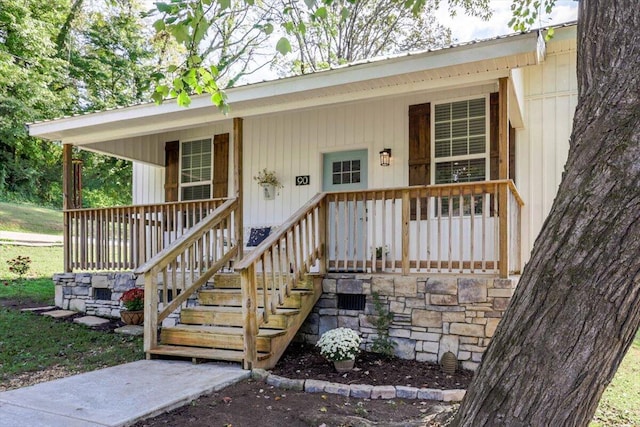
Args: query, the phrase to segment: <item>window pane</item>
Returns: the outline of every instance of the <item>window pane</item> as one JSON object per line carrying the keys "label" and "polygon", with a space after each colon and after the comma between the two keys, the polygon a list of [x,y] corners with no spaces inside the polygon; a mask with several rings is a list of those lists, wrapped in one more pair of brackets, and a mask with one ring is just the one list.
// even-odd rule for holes
{"label": "window pane", "polygon": [[351,169],[351,161],[343,161],[342,164],[342,170],[343,172],[352,170]]}
{"label": "window pane", "polygon": [[436,141],[435,144],[435,157],[447,157],[451,155],[451,149],[449,140],[446,140],[442,141]]}
{"label": "window pane", "polygon": [[361,181],[360,176],[361,176],[360,172],[354,172],[352,176],[352,182],[355,183],[360,183]]}
{"label": "window pane", "polygon": [[356,160],[352,161],[352,170],[355,171],[360,170],[360,160]]}
{"label": "window pane", "polygon": [[342,175],[342,182],[343,184],[347,184],[351,183],[351,174],[348,172],[344,172]]}
{"label": "window pane", "polygon": [[435,139],[437,140],[448,139],[451,137],[451,126],[450,122],[442,122],[440,123],[436,123],[435,126]]}
{"label": "window pane", "polygon": [[468,124],[466,120],[457,120],[459,121],[454,121],[451,126],[452,130],[452,137],[455,138],[462,137],[466,137],[468,134]]}
{"label": "window pane", "polygon": [[333,167],[332,169],[334,173],[342,171],[341,170],[341,162],[333,162]]}
{"label": "window pane", "polygon": [[436,123],[442,121],[449,121],[451,118],[450,104],[438,104],[435,108],[435,119]]}
{"label": "window pane", "polygon": [[467,118],[468,108],[468,101],[462,101],[458,102],[455,102],[451,104],[451,108],[452,112],[451,118],[452,120],[461,119],[465,119]]}
{"label": "window pane", "polygon": [[485,133],[485,120],[483,116],[482,118],[470,119],[468,128],[469,130],[469,135],[484,135]]}
{"label": "window pane", "polygon": [[453,140],[451,144],[452,148],[451,155],[457,156],[458,155],[464,155],[468,154],[467,139],[465,138],[463,139],[459,139]]}

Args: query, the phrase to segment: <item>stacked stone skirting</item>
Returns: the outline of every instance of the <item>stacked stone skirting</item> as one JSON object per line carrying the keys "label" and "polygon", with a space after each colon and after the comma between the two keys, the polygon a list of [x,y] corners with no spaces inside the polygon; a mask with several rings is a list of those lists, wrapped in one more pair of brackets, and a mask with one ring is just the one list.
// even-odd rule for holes
{"label": "stacked stone skirting", "polygon": [[[54,275],[53,279],[55,286],[55,306],[65,309],[102,317],[113,318],[120,318],[121,305],[120,298],[124,292],[134,287],[144,287],[144,280],[143,276],[136,277],[132,272],[95,272],[91,273],[64,273]],[[179,321],[179,309],[163,321],[163,326],[173,326]],[[110,299],[96,299],[97,289],[107,289],[111,291]],[[187,302],[188,306],[196,305],[196,296],[192,296]]]}
{"label": "stacked stone skirting", "polygon": [[[451,275],[416,275],[404,276],[388,274],[341,274],[333,273],[326,276],[323,281],[323,294],[298,333],[298,340],[314,344],[325,331],[338,327],[349,327],[359,332],[363,339],[363,349],[370,350],[377,333],[374,323],[376,317],[372,294],[377,292],[385,310],[394,315],[388,333],[395,344],[395,355],[401,358],[434,363],[438,363],[445,352],[453,352],[465,369],[475,370],[479,363],[513,294],[518,278],[501,279],[489,276]],[[365,296],[365,307],[362,311],[341,309],[337,306],[338,294],[361,294]]]}
{"label": "stacked stone skirting", "polygon": [[398,398],[407,399],[417,399],[447,402],[458,402],[462,400],[467,390],[460,389],[444,390],[436,389],[386,385],[382,386],[376,386],[361,384],[346,384],[310,379],[303,380],[299,379],[291,379],[271,374],[263,369],[254,369],[252,372],[252,378],[265,381],[268,384],[279,388],[309,392],[310,393],[325,393],[341,395],[347,397],[367,399],[394,399]]}

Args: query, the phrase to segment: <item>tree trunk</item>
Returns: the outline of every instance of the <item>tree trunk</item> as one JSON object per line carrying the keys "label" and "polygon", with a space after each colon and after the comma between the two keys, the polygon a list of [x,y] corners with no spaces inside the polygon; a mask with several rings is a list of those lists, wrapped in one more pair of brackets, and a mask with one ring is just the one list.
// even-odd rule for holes
{"label": "tree trunk", "polygon": [[579,5],[578,44],[578,100],[565,173],[552,209],[536,242],[513,299],[488,349],[455,419],[454,426],[585,426],[591,420],[603,391],[612,379],[640,324],[640,76],[637,71],[640,60],[640,11],[635,0],[582,0]]}

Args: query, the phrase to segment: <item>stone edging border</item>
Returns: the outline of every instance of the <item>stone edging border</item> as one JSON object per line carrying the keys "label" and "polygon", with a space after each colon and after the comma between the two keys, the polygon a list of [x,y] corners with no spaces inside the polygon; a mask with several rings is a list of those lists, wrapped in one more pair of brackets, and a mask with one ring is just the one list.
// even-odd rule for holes
{"label": "stone edging border", "polygon": [[465,389],[453,389],[447,390],[388,385],[376,386],[361,384],[344,384],[312,379],[291,379],[273,374],[263,369],[252,369],[251,379],[262,380],[268,384],[280,388],[315,393],[321,392],[341,395],[347,397],[370,399],[393,399],[397,398],[408,399],[420,399],[447,402],[460,402],[466,393]]}

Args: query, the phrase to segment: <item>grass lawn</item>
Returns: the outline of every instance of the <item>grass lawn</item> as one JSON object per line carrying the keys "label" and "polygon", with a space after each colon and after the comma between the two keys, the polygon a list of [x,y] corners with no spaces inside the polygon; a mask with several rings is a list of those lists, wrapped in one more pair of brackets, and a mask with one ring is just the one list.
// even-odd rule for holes
{"label": "grass lawn", "polygon": [[600,402],[593,421],[590,425],[591,427],[610,426],[640,426],[640,330],[621,364],[614,378],[603,395]]}
{"label": "grass lawn", "polygon": [[63,231],[63,217],[61,211],[35,206],[35,205],[0,202],[0,230],[5,231],[27,232],[44,234],[61,235]]}
{"label": "grass lawn", "polygon": [[53,274],[63,272],[63,247],[32,247],[22,246],[0,245],[0,280],[14,279],[16,276],[9,272],[6,261],[15,258],[20,255],[29,257],[32,261],[30,265],[30,270],[26,277],[33,278],[46,278],[51,279]]}
{"label": "grass lawn", "polygon": [[54,320],[46,317],[0,307],[0,381],[24,372],[43,370],[55,366],[60,366],[74,372],[84,372],[137,360],[144,358],[142,337],[132,337],[92,330],[84,326]]}

